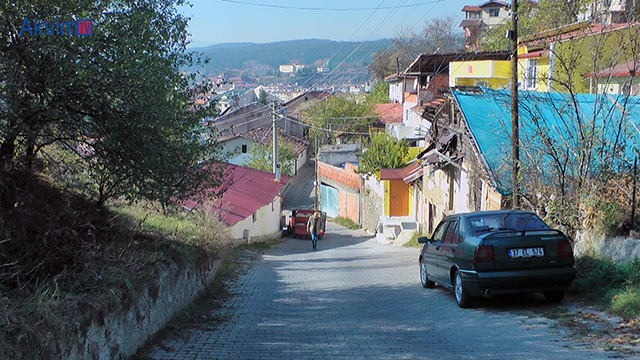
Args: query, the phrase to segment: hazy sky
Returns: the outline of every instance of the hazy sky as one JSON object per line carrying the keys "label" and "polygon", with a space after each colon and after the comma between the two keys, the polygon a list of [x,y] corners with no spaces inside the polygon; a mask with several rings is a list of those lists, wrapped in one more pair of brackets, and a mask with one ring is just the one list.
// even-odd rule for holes
{"label": "hazy sky", "polygon": [[419,29],[430,19],[451,15],[460,21],[464,18],[461,10],[464,5],[478,5],[483,0],[324,0],[320,1],[300,0],[187,0],[194,6],[182,8],[183,13],[190,17],[191,47],[196,47],[229,42],[250,42],[263,43],[287,40],[315,38],[323,39],[361,41],[393,37],[401,27],[409,27]]}

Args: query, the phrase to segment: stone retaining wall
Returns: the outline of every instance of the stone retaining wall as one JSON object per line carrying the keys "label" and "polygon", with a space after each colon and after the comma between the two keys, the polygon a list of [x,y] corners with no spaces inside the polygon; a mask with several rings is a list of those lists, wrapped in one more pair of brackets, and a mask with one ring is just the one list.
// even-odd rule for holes
{"label": "stone retaining wall", "polygon": [[603,235],[598,235],[582,232],[577,232],[574,244],[574,253],[576,257],[588,255],[592,253],[610,260],[617,263],[626,263],[640,257],[640,239],[628,237],[610,237],[608,238]]}
{"label": "stone retaining wall", "polygon": [[88,329],[79,336],[70,344],[63,344],[62,348],[68,348],[68,353],[64,354],[64,359],[116,359],[132,355],[154,334],[163,328],[172,317],[183,309],[201,293],[213,280],[221,264],[221,260],[211,260],[195,259],[193,263],[184,268],[174,265],[158,277],[155,283],[151,284],[140,292],[139,298],[127,309],[109,314],[99,321],[92,322]]}

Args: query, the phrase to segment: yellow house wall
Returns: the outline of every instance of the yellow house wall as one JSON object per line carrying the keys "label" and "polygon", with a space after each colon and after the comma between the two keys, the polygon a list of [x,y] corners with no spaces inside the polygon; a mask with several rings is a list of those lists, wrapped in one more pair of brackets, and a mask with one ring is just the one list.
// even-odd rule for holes
{"label": "yellow house wall", "polygon": [[390,186],[390,182],[387,180],[382,180],[381,183],[383,184],[384,192],[384,213],[386,217],[390,216],[390,198],[389,194]]}
{"label": "yellow house wall", "polygon": [[485,61],[476,61],[450,62],[449,81],[449,86],[476,86],[478,81],[485,81],[490,88],[501,88],[509,85],[510,69],[509,61],[498,61],[489,60]]}
{"label": "yellow house wall", "polygon": [[413,186],[410,186],[409,189],[409,200],[408,198],[409,204],[409,215],[412,215],[416,213],[414,197],[415,192]]}
{"label": "yellow house wall", "polygon": [[[553,76],[555,80],[552,86],[552,91],[566,93],[569,89],[563,83],[571,84],[574,93],[588,93],[590,89],[589,77],[584,79],[583,75],[592,72],[605,69],[617,64],[623,63],[633,58],[633,52],[639,51],[632,46],[620,48],[620,44],[631,44],[637,42],[630,38],[637,38],[640,34],[640,25],[635,25],[630,27],[604,33],[586,36],[581,38],[564,41],[556,44],[554,72]],[[537,91],[547,91],[546,85],[548,78],[548,58],[539,59],[538,77],[539,79]],[[519,79],[523,80],[524,58],[519,63]],[[528,52],[527,47],[521,47],[518,54]],[[536,48],[549,48],[550,43],[542,46],[537,44]]]}

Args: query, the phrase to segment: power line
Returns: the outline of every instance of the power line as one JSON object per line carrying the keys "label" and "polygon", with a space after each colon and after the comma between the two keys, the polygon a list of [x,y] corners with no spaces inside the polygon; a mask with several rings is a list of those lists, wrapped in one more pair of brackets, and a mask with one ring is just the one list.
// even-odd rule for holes
{"label": "power line", "polygon": [[[377,7],[362,24],[358,27],[341,47],[336,52],[333,56],[331,56],[327,62],[329,62],[339,54],[340,52],[346,45],[355,35],[373,16],[377,11]],[[313,79],[318,73],[319,72],[316,72],[304,82],[300,85],[302,87]],[[382,0],[378,6],[379,7],[381,7],[384,1],[385,0]],[[331,75],[331,74],[335,70],[333,70],[327,75]]]}
{"label": "power line", "polygon": [[220,0],[223,2],[233,3],[237,4],[261,7],[274,8],[292,10],[324,11],[360,11],[383,10],[408,7],[426,5],[443,1],[441,0],[435,0],[412,4],[399,6],[372,7],[362,8],[338,8],[304,7],[288,6],[280,5],[257,3],[248,2],[235,0]]}

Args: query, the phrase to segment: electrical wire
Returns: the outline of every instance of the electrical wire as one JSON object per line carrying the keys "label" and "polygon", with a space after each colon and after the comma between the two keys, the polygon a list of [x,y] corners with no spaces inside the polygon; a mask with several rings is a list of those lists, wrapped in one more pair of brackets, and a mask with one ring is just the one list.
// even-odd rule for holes
{"label": "electrical wire", "polygon": [[[391,6],[372,8],[371,7],[365,8],[330,8],[308,7],[303,7],[289,6],[248,2],[235,0],[220,0],[223,2],[233,3],[237,4],[253,6],[262,7],[283,9],[292,10],[324,11],[359,11],[382,10],[386,10],[391,9],[398,8],[398,6]],[[432,0],[434,1],[429,1],[418,3],[400,6],[400,8],[407,7],[426,5],[430,4],[434,2],[438,2],[441,0]]]}

